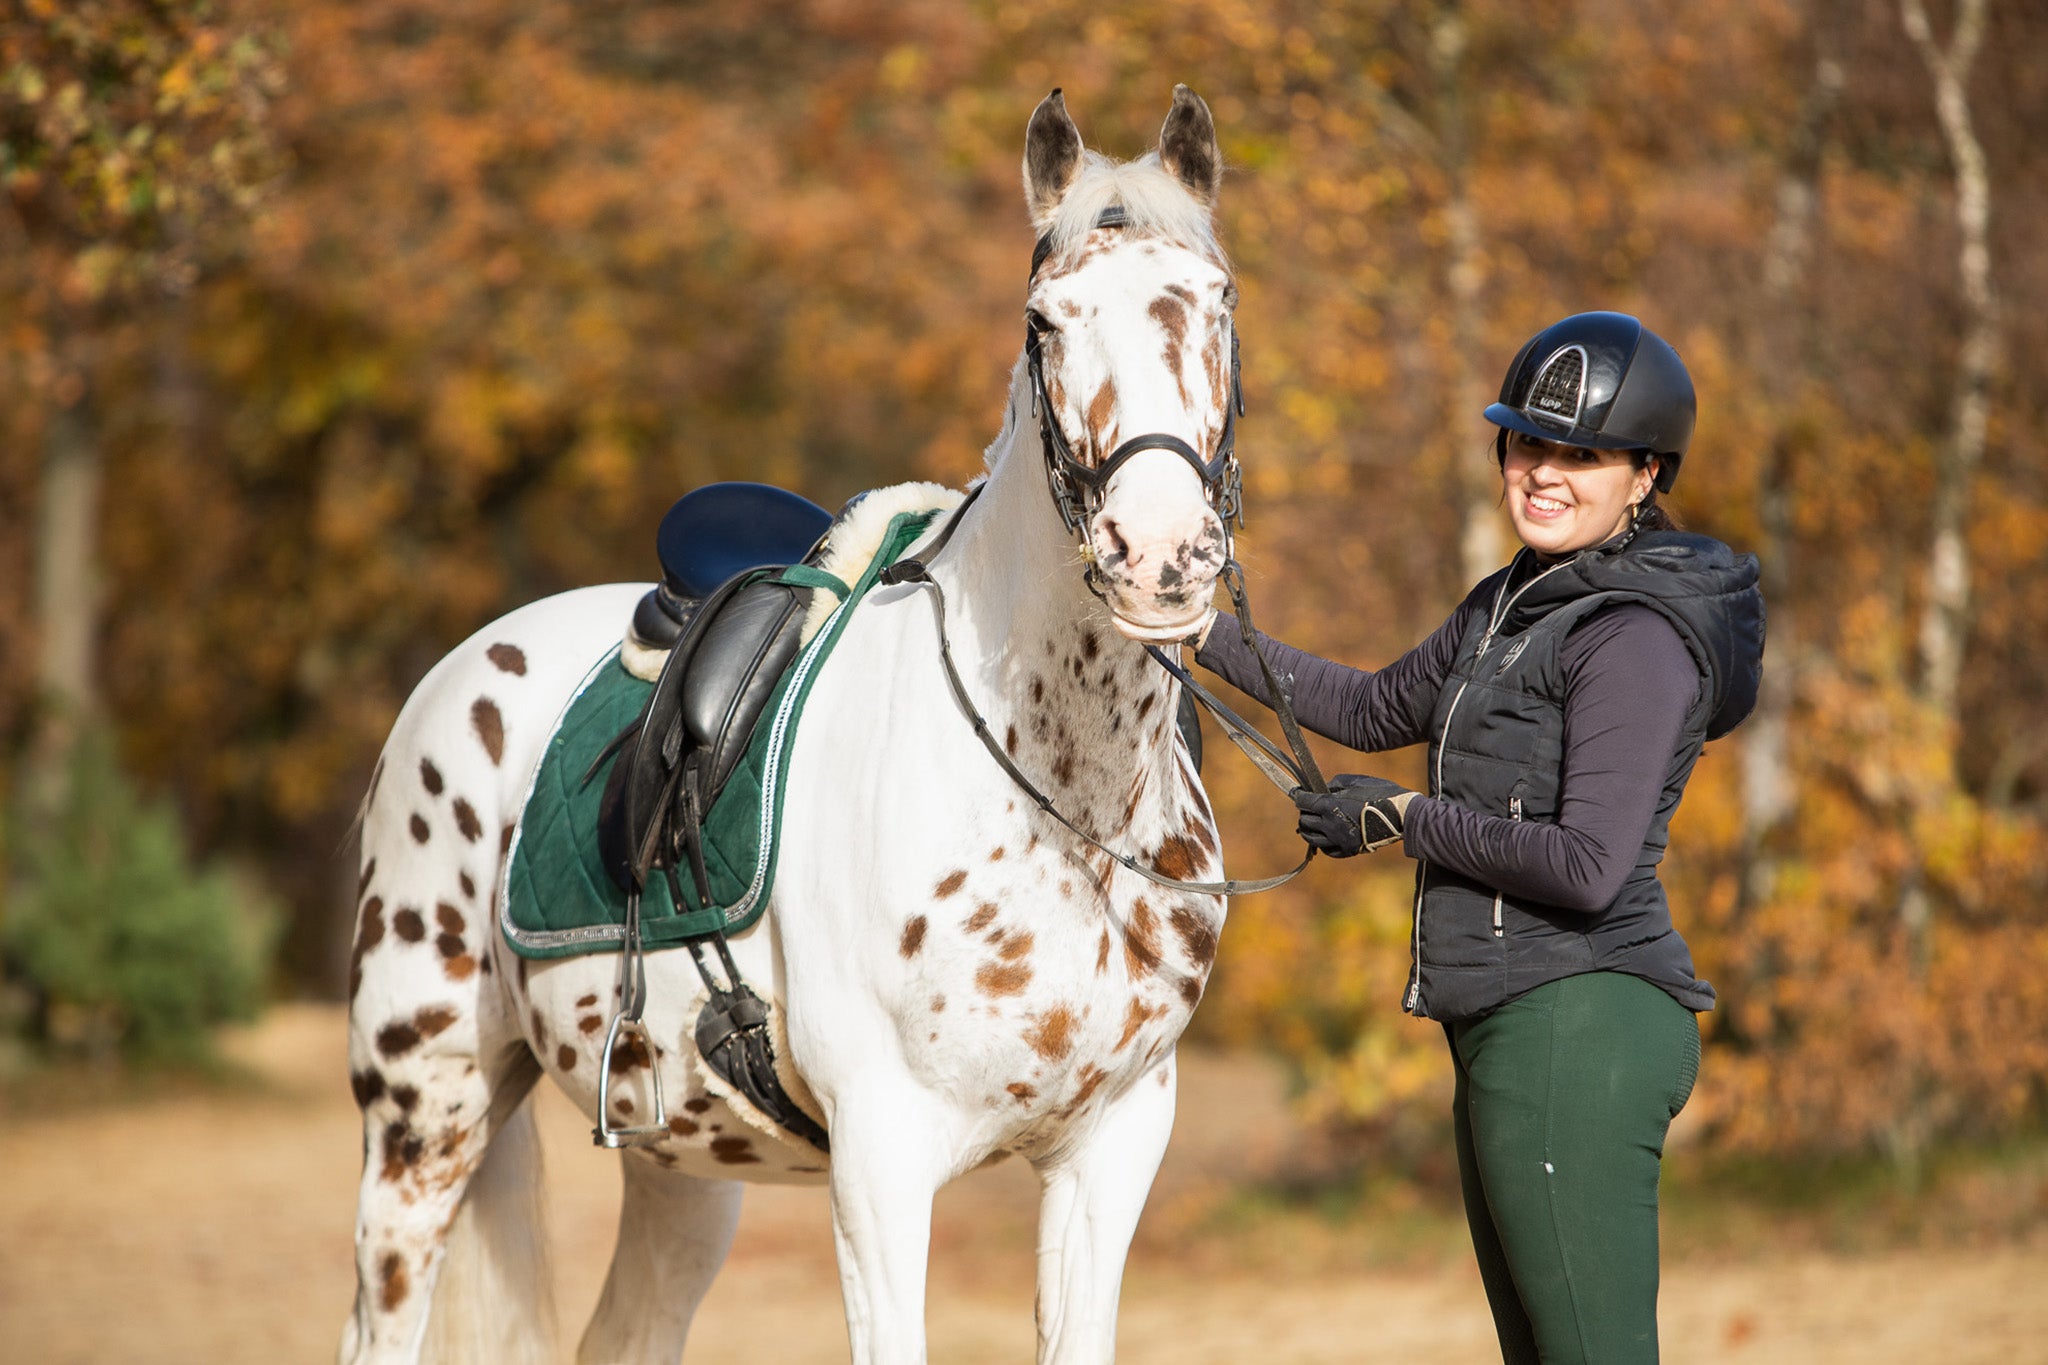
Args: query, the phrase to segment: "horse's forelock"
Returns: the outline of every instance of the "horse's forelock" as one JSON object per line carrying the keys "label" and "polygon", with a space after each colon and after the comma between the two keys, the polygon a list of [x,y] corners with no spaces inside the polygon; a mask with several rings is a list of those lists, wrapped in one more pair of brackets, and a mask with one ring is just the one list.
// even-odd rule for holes
{"label": "horse's forelock", "polygon": [[1191,250],[1227,268],[1227,264],[1216,238],[1210,211],[1185,188],[1177,178],[1161,166],[1156,150],[1131,162],[1117,162],[1097,152],[1088,151],[1075,181],[1055,212],[1050,232],[1053,258],[1062,257],[1086,239],[1104,208],[1121,204],[1126,216],[1126,232],[1164,240]]}

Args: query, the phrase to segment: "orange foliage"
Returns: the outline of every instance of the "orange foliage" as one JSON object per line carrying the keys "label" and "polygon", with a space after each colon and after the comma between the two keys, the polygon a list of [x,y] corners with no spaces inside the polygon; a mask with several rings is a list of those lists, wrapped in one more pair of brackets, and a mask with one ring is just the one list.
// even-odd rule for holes
{"label": "orange foliage", "polygon": [[[1721,996],[1697,1099],[1715,1142],[1747,1149],[1884,1145],[1915,1122],[1946,1132],[2005,1131],[2041,1117],[2048,1031],[2048,730],[2039,714],[2048,537],[2048,314],[2015,307],[1970,544],[1978,587],[1961,734],[1932,728],[1913,702],[1911,618],[1955,340],[1949,190],[1923,72],[1879,7],[1841,36],[1846,87],[1818,180],[1816,243],[1789,320],[1760,302],[1778,175],[1812,64],[1804,11],[1785,5],[1243,0],[1109,6],[1078,0],[750,0],[724,5],[623,0],[247,0],[144,7],[89,0],[0,25],[0,128],[4,128],[0,343],[23,362],[0,377],[0,734],[27,702],[27,544],[41,414],[87,393],[110,473],[103,531],[105,687],[131,764],[178,794],[202,839],[260,855],[301,909],[292,969],[320,990],[339,980],[350,875],[332,856],[395,707],[434,657],[500,609],[574,583],[646,576],[657,517],[687,487],[723,476],[782,481],[827,504],[887,480],[974,474],[1014,360],[1029,234],[1016,187],[1024,117],[1048,88],[1064,86],[1090,143],[1123,155],[1151,146],[1175,79],[1210,99],[1228,160],[1221,226],[1241,283],[1250,528],[1240,547],[1264,626],[1307,648],[1378,665],[1423,637],[1460,596],[1458,468],[1487,460],[1464,433],[1450,269],[1457,182],[1479,221],[1480,371],[1489,381],[1533,329],[1576,308],[1628,308],[1678,343],[1700,384],[1703,416],[1674,510],[1745,550],[1765,539],[1759,493],[1773,457],[1790,461],[1791,572],[1769,668],[1796,670],[1793,817],[1771,836],[1771,893],[1746,892],[1740,737],[1702,761],[1666,869],[1678,920]],[[1407,953],[1408,864],[1381,855],[1236,904],[1199,1030],[1288,1054],[1316,1114],[1352,1123],[1441,1104],[1440,1036],[1397,1012]],[[2048,76],[2025,58],[2048,38],[2040,13],[2000,4],[1974,89],[1996,191],[1994,276],[2011,299],[2047,296]],[[76,135],[58,83],[21,74],[62,24],[112,44],[142,10],[174,17],[96,108],[178,133],[135,152]],[[1234,873],[1286,866],[1295,846],[1282,802],[1215,743],[1209,768]],[[1324,752],[1326,765],[1421,781],[1419,758]],[[135,217],[137,176],[168,148],[165,212]],[[1439,44],[1457,14],[1465,57],[1447,72]],[[1462,164],[1445,138],[1453,95],[1467,125]]]}

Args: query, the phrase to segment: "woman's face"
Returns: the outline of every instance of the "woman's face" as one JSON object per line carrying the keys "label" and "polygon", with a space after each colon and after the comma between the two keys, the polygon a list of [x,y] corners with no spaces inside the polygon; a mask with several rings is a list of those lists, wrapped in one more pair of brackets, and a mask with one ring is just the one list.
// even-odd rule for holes
{"label": "woman's face", "polygon": [[1566,445],[1509,431],[1502,468],[1506,503],[1517,535],[1526,546],[1545,558],[1560,558],[1620,535],[1630,522],[1634,504],[1648,493],[1654,478],[1655,460],[1637,472],[1628,452]]}

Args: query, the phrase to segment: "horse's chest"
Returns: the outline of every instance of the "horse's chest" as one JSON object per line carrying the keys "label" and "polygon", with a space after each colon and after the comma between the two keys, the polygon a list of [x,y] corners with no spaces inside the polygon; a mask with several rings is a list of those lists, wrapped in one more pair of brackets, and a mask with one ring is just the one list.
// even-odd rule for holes
{"label": "horse's chest", "polygon": [[1214,901],[1157,893],[1106,894],[1097,878],[1063,858],[1034,868],[1027,854],[1006,878],[986,867],[940,880],[932,907],[906,924],[901,945],[908,977],[897,1010],[904,1048],[915,1068],[1008,1126],[1029,1127],[1072,1117],[1098,1099],[1118,1094],[1171,1050],[1198,1000],[1215,942]]}

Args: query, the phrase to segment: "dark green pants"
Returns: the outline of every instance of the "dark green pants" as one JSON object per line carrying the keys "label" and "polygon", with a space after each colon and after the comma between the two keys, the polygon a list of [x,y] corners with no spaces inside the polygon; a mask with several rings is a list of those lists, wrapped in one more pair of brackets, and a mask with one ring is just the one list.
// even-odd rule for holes
{"label": "dark green pants", "polygon": [[1700,1047],[1696,1018],[1661,989],[1636,977],[1602,971],[1552,982],[1482,1017],[1446,1024],[1456,1071],[1454,1119],[1465,1207],[1479,1265],[1507,1365],[1609,1364],[1657,1361],[1658,1183],[1665,1132],[1688,1098],[1698,1071]]}

